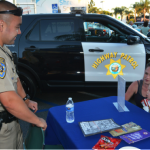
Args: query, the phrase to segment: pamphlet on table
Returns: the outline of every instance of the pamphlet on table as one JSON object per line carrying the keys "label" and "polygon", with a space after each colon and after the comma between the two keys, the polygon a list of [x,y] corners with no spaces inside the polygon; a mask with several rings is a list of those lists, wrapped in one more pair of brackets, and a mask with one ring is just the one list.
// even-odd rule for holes
{"label": "pamphlet on table", "polygon": [[142,140],[150,137],[150,132],[146,131],[148,130],[143,129],[142,130],[127,134],[120,136],[121,140],[122,139],[129,144],[140,141]]}
{"label": "pamphlet on table", "polygon": [[107,132],[111,130],[122,128],[122,126],[121,126],[116,123],[115,122],[113,119],[106,119],[102,120],[88,121],[79,122],[79,125],[85,137],[87,136],[94,135],[100,133]]}
{"label": "pamphlet on table", "polygon": [[115,136],[119,136],[125,134],[138,131],[142,129],[140,126],[132,122],[128,122],[130,123],[127,123],[121,126],[124,128],[120,129],[116,129],[109,132],[111,135],[115,137]]}

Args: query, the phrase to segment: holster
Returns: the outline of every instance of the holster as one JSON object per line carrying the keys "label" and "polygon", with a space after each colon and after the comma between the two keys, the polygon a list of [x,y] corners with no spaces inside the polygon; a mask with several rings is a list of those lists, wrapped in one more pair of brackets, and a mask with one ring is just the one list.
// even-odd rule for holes
{"label": "holster", "polygon": [[6,110],[1,112],[0,113],[0,129],[1,131],[2,123],[9,123],[15,120],[16,120],[18,119],[7,111]]}

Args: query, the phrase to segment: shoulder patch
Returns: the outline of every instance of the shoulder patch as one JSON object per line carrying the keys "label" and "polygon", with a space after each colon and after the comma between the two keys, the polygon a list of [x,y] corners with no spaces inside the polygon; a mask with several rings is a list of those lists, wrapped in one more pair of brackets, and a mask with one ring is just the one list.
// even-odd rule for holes
{"label": "shoulder patch", "polygon": [[5,59],[1,57],[0,58],[0,78],[3,79],[5,77],[6,73],[6,66]]}

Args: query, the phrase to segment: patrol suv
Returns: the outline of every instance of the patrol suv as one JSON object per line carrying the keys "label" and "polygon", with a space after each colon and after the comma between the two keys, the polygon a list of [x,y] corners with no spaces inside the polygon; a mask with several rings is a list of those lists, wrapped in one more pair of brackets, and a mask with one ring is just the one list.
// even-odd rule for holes
{"label": "patrol suv", "polygon": [[[131,82],[142,78],[146,64],[149,60],[150,48],[150,39],[131,27],[122,22],[115,19],[108,15],[96,14],[87,14],[79,10],[73,9],[73,12],[68,14],[42,14],[22,15],[23,23],[21,26],[22,35],[18,35],[14,45],[9,45],[9,50],[14,51],[18,54],[18,72],[22,83],[26,91],[31,97],[35,96],[37,87],[44,89],[56,87],[90,87],[117,86],[117,76],[120,75],[125,79],[127,83],[131,83]],[[94,24],[95,23],[97,28],[89,29],[90,24]]]}

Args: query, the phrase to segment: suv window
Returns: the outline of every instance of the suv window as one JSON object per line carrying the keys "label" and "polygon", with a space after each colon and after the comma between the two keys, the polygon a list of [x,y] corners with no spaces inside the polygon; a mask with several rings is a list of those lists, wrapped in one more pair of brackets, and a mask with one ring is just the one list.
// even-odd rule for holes
{"label": "suv window", "polygon": [[85,33],[86,41],[91,42],[98,42],[115,43],[127,43],[127,37],[128,35],[114,26],[109,24],[105,23],[105,25],[101,23],[93,22],[84,22],[84,31]]}
{"label": "suv window", "polygon": [[75,32],[74,28],[75,30],[75,25],[73,20],[41,20],[41,40],[44,41],[72,41],[76,40]]}
{"label": "suv window", "polygon": [[39,31],[39,22],[33,27],[32,31],[31,29],[27,35],[27,39],[33,41],[39,41],[40,40]]}

